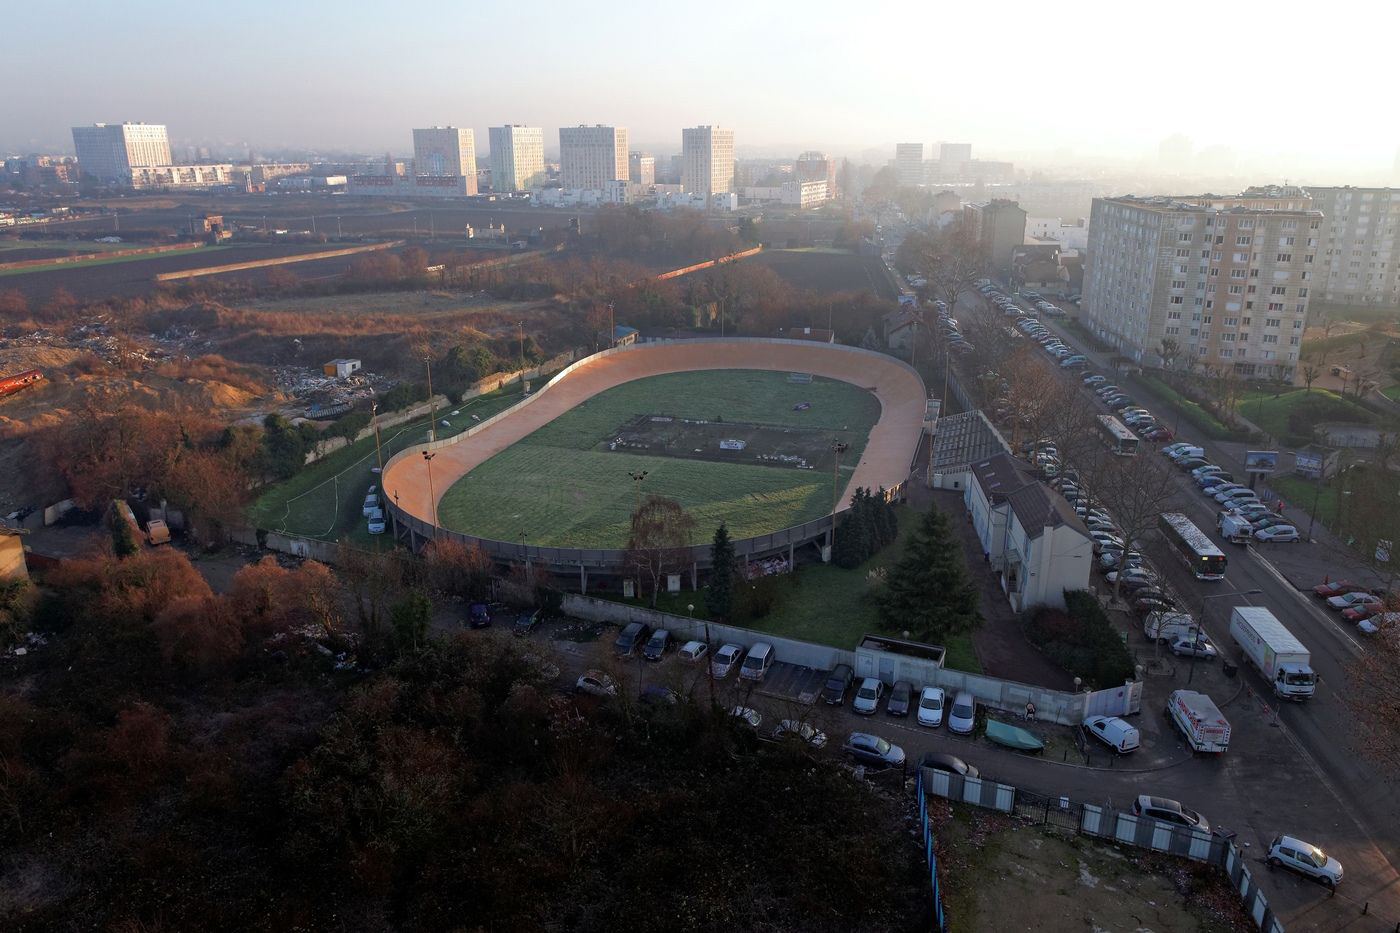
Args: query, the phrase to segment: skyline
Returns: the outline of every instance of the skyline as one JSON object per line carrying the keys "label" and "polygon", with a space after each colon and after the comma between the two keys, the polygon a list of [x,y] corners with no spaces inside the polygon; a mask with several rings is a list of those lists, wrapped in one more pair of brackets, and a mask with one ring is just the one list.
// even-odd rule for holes
{"label": "skyline", "polygon": [[[1177,133],[1191,138],[1197,151],[1226,149],[1240,170],[1292,178],[1332,177],[1391,182],[1400,130],[1363,131],[1373,118],[1370,90],[1389,86],[1383,58],[1360,55],[1345,12],[1361,5],[1345,0],[1327,22],[1310,22],[1307,63],[1270,66],[1252,40],[1260,28],[1252,9],[1220,9],[1193,2],[1177,7],[1172,21],[1091,2],[1078,17],[1030,6],[1015,10],[1016,32],[1005,32],[1005,17],[876,3],[854,14],[849,6],[815,0],[802,6],[804,16],[719,2],[711,20],[733,28],[698,32],[683,12],[626,2],[609,23],[576,23],[563,31],[518,24],[496,7],[471,13],[444,3],[421,3],[365,30],[365,17],[323,0],[288,8],[257,0],[211,44],[202,25],[160,21],[150,0],[135,0],[120,10],[88,5],[63,31],[63,70],[53,71],[52,19],[32,5],[9,14],[15,73],[44,73],[39,92],[0,100],[0,149],[72,152],[70,127],[99,122],[143,121],[168,125],[173,144],[400,154],[411,150],[411,127],[450,125],[471,128],[484,155],[489,127],[513,123],[544,127],[546,148],[557,152],[559,126],[602,124],[627,128],[635,150],[679,151],[681,127],[712,124],[734,129],[739,154],[798,152],[811,147],[846,157],[904,142],[970,142],[979,157],[1017,161],[1155,162],[1158,144]],[[1337,132],[1298,131],[1299,115],[1324,113]],[[1201,39],[1199,23],[1210,22],[1212,36],[1240,36],[1239,50]],[[1219,97],[1235,69],[1244,69],[1239,98]],[[1273,5],[1271,19],[1284,22],[1299,4]],[[569,7],[545,3],[538,23]]]}

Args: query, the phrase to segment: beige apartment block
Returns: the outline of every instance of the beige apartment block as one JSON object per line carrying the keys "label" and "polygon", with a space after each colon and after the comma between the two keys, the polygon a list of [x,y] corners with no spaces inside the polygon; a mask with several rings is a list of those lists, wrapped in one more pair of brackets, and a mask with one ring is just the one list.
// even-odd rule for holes
{"label": "beige apartment block", "polygon": [[1378,305],[1394,307],[1400,305],[1400,244],[1396,241],[1400,227],[1400,188],[1309,187],[1307,190],[1315,208],[1323,212],[1323,222],[1316,265],[1318,265],[1314,295],[1326,301],[1350,305]]}
{"label": "beige apartment block", "polygon": [[627,181],[629,176],[628,133],[626,128],[601,125],[566,127],[560,129],[560,161],[561,187],[566,190],[574,189],[603,191],[607,186],[607,182],[616,180]]}
{"label": "beige apartment block", "polygon": [[682,186],[684,192],[708,197],[733,191],[734,167],[734,133],[732,129],[723,129],[717,126],[704,125],[682,129]]}

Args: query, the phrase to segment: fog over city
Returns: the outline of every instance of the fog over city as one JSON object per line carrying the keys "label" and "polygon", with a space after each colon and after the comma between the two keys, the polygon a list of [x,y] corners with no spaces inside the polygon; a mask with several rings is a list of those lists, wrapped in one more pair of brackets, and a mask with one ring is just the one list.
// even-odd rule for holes
{"label": "fog over city", "polygon": [[986,156],[1031,164],[1152,163],[1161,139],[1180,132],[1191,140],[1206,172],[1239,169],[1295,180],[1386,182],[1400,147],[1400,132],[1378,107],[1395,83],[1394,64],[1364,36],[1393,35],[1400,18],[1395,7],[1347,0],[1335,3],[1077,3],[938,4],[886,2],[706,3],[701,17],[691,5],[632,2],[609,4],[605,15],[583,16],[572,3],[512,4],[248,2],[233,16],[170,15],[169,5],[147,0],[114,5],[78,0],[58,28],[44,4],[15,5],[5,13],[7,72],[35,80],[32,92],[0,98],[0,145],[20,149],[65,146],[68,126],[117,118],[166,123],[176,144],[398,153],[407,151],[403,126],[472,126],[483,140],[486,126],[517,121],[552,128],[595,122],[629,127],[633,145],[664,151],[678,146],[677,126],[716,122],[735,128],[741,155],[789,153],[812,147],[848,156],[901,141],[972,140]]}

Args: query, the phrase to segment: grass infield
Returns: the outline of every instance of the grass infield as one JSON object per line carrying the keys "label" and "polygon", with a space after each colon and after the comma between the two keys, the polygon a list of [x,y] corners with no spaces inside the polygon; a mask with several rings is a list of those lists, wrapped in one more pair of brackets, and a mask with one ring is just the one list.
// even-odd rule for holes
{"label": "grass infield", "polygon": [[712,462],[670,454],[658,456],[642,450],[608,449],[620,428],[640,414],[789,427],[843,441],[850,447],[842,456],[840,485],[844,486],[862,453],[872,426],[879,420],[880,404],[870,391],[844,382],[818,378],[809,383],[791,382],[787,372],[715,370],[654,376],[620,385],[584,402],[471,471],[450,488],[439,505],[439,519],[445,527],[488,538],[545,546],[623,547],[638,494],[629,473],[647,470],[640,492],[674,498],[697,519],[696,543],[707,542],[721,521],[728,523],[732,537],[741,538],[781,529],[828,514],[832,505],[831,470],[764,465],[753,462]]}

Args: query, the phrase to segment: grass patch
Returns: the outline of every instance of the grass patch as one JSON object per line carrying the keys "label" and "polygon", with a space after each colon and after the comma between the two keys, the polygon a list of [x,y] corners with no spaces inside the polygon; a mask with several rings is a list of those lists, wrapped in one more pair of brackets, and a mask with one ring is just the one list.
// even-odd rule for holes
{"label": "grass patch", "polygon": [[1278,391],[1270,389],[1257,390],[1243,394],[1238,406],[1240,412],[1273,437],[1296,446],[1310,442],[1314,428],[1318,423],[1336,421],[1372,424],[1375,419],[1370,411],[1357,403],[1331,391],[1314,387],[1310,392],[1301,388]]}
{"label": "grass patch", "polygon": [[1106,344],[1074,318],[1065,318],[1060,320],[1063,327],[1092,349],[1098,352],[1111,354],[1115,352],[1112,347]]}
{"label": "grass patch", "polygon": [[[265,488],[246,513],[254,527],[325,540],[336,540],[347,534],[354,543],[370,546],[383,537],[369,535],[361,509],[367,487],[378,484],[375,439],[371,436],[336,451],[310,465],[293,477]],[[459,406],[438,411],[438,421],[447,420],[451,427],[438,426],[439,438],[459,433],[478,423],[471,416],[475,415],[482,421],[520,401],[519,384],[511,384],[495,392],[480,396]],[[429,420],[426,416],[393,428],[381,430],[381,454],[384,461],[405,448],[426,441]]]}
{"label": "grass patch", "polygon": [[[818,378],[807,384],[789,382],[786,372],[716,370],[649,377],[614,387],[584,402],[469,472],[447,491],[439,506],[443,526],[485,537],[549,546],[623,547],[638,494],[627,474],[647,470],[642,492],[676,499],[697,520],[696,541],[707,541],[721,522],[727,522],[733,538],[743,538],[796,525],[828,514],[832,504],[831,470],[713,461],[608,449],[608,439],[638,414],[664,414],[678,418],[757,423],[814,430],[826,437],[839,437],[851,446],[843,456],[840,483],[844,486],[861,455],[871,427],[879,418],[879,401],[869,392],[844,382]],[[810,402],[810,411],[793,411],[799,402]]]}
{"label": "grass patch", "polygon": [[[746,627],[771,634],[852,650],[864,634],[881,631],[878,611],[870,595],[870,573],[876,569],[891,566],[902,557],[905,545],[919,524],[920,513],[904,505],[895,509],[899,533],[895,542],[856,568],[847,570],[831,564],[802,565],[797,571],[779,578],[779,598],[774,608],[766,617],[742,622]],[[948,640],[945,667],[978,673],[982,670],[969,635]],[[694,604],[694,618],[706,618],[707,610],[702,591],[660,595],[656,609],[682,616],[690,615],[687,605]],[[649,600],[624,600],[609,595],[597,595],[633,605],[649,606]]]}
{"label": "grass patch", "polygon": [[50,264],[0,271],[0,277],[92,267],[102,265],[166,259],[196,253],[206,253],[226,250],[232,248],[227,246],[206,246],[200,245],[184,249],[162,252],[110,258],[97,258],[74,261],[56,261]]}
{"label": "grass patch", "polygon": [[1400,402],[1400,383],[1395,383],[1381,390],[1382,394],[1390,400]]}
{"label": "grass patch", "polygon": [[[1323,482],[1320,493],[1316,482],[1305,477],[1289,474],[1275,474],[1265,478],[1268,487],[1284,499],[1290,517],[1297,518],[1298,511],[1310,514],[1330,529],[1337,529],[1339,491],[1334,479]],[[1300,531],[1306,531],[1306,524],[1301,523]]]}
{"label": "grass patch", "polygon": [[1182,417],[1211,439],[1218,440],[1248,442],[1250,435],[1246,432],[1237,431],[1231,428],[1198,403],[1187,398],[1159,378],[1143,373],[1137,378],[1157,395],[1160,401],[1178,411]]}

